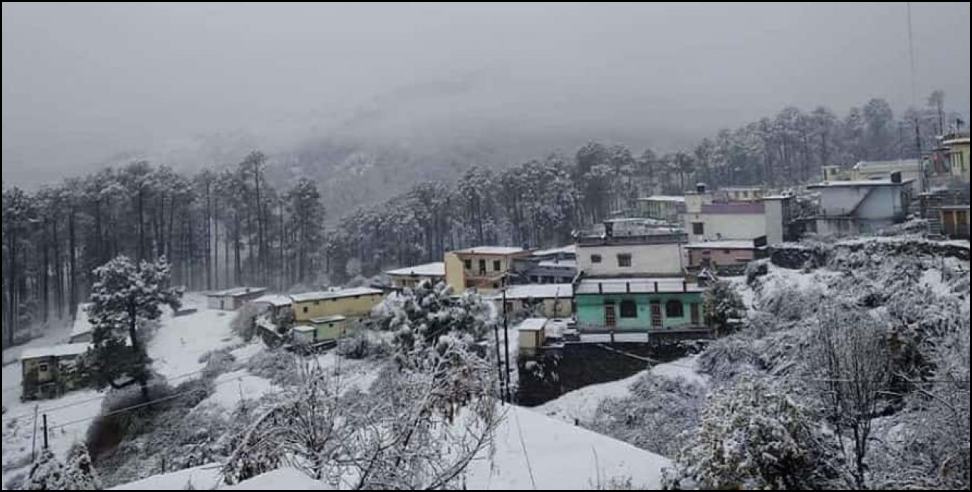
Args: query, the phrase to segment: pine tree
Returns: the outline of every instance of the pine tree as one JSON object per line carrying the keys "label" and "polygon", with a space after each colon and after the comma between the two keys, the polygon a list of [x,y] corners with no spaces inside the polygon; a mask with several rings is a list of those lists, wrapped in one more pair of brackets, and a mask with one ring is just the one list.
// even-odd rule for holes
{"label": "pine tree", "polygon": [[142,261],[138,266],[127,257],[121,256],[95,270],[96,281],[93,287],[89,317],[93,330],[92,366],[95,370],[95,380],[101,387],[108,386],[118,389],[137,383],[142,387],[143,398],[148,399],[147,384],[150,378],[150,361],[143,342],[139,336],[139,328],[146,322],[160,319],[162,312],[160,306],[165,303],[177,310],[180,298],[174,288],[169,287],[169,266],[164,258],[152,263]]}

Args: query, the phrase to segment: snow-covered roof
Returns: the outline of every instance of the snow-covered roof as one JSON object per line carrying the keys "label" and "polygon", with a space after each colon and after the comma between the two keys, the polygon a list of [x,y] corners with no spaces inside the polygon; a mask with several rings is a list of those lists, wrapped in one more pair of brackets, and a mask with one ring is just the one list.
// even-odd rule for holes
{"label": "snow-covered roof", "polygon": [[[564,299],[572,297],[573,288],[571,284],[528,284],[526,285],[515,285],[507,287],[506,292],[506,298],[514,300],[523,299],[535,299],[558,298]],[[502,299],[503,295],[501,293],[492,295],[492,300]]]}
{"label": "snow-covered roof", "polygon": [[57,345],[46,347],[28,348],[23,350],[20,357],[21,360],[54,357],[63,357],[78,356],[84,354],[90,348],[90,344],[86,343],[79,343],[77,344],[69,344]]}
{"label": "snow-covered roof", "polygon": [[246,295],[254,295],[266,292],[269,289],[261,287],[240,287],[238,288],[234,288],[221,291],[211,292],[206,295],[209,297],[238,297]]}
{"label": "snow-covered roof", "polygon": [[815,184],[807,186],[807,189],[820,189],[846,187],[889,187],[902,186],[911,184],[914,180],[903,180],[899,183],[892,182],[891,180],[860,180],[858,181],[832,181]]}
{"label": "snow-covered roof", "polygon": [[314,324],[322,324],[343,321],[347,319],[344,315],[333,315],[332,316],[320,317],[311,319],[310,322]]}
{"label": "snow-covered roof", "polygon": [[640,201],[670,202],[677,203],[681,203],[683,204],[687,201],[685,196],[675,196],[655,195],[653,196],[645,197],[637,199]]}
{"label": "snow-covered roof", "polygon": [[556,261],[553,260],[549,261],[542,261],[538,263],[538,267],[549,268],[557,268],[572,269],[576,269],[578,263],[574,260],[562,260]]}
{"label": "snow-covered roof", "polygon": [[87,334],[93,331],[93,328],[89,321],[87,309],[91,306],[89,302],[84,304],[79,304],[74,322],[72,326],[71,338],[73,338]]}
{"label": "snow-covered roof", "polygon": [[524,331],[533,332],[542,331],[548,320],[545,318],[530,318],[523,321],[515,328],[519,331]]}
{"label": "snow-covered roof", "polygon": [[943,210],[967,210],[971,209],[969,204],[964,204],[966,205],[948,205],[940,207]]}
{"label": "snow-covered roof", "polygon": [[283,307],[290,306],[293,302],[290,297],[282,295],[274,295],[266,295],[252,301],[251,302],[255,304],[266,304],[270,305],[274,307]]}
{"label": "snow-covered roof", "polygon": [[455,251],[455,253],[464,254],[500,255],[512,255],[526,252],[522,248],[499,246],[482,246]]}
{"label": "snow-covered roof", "polygon": [[920,162],[916,159],[902,159],[900,160],[872,161],[861,161],[854,165],[853,169],[860,171],[882,171],[906,168],[920,169]]}
{"label": "snow-covered roof", "polygon": [[321,292],[314,292],[299,294],[295,294],[290,296],[293,301],[298,303],[303,302],[327,300],[361,296],[383,294],[381,290],[363,287],[353,288],[333,291]]}
{"label": "snow-covered roof", "polygon": [[437,262],[387,271],[386,274],[392,276],[411,276],[434,277],[445,277],[445,264],[442,262]]}
{"label": "snow-covered roof", "polygon": [[753,241],[741,240],[728,240],[724,241],[714,241],[691,244],[685,246],[686,249],[743,249],[747,250],[756,248]]}
{"label": "snow-covered roof", "polygon": [[676,293],[687,292],[696,293],[705,291],[695,282],[689,282],[681,278],[588,278],[581,280],[574,291],[575,295],[592,294],[597,294],[652,293]]}
{"label": "snow-covered roof", "polygon": [[541,250],[537,250],[532,253],[533,256],[550,256],[564,254],[576,254],[576,245],[569,245],[564,247]]}

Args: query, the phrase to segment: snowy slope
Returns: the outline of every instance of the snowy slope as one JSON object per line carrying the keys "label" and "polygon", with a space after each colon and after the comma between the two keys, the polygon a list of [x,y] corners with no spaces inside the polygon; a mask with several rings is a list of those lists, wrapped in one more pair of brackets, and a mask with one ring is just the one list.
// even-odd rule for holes
{"label": "snowy slope", "polygon": [[297,470],[287,468],[273,471],[243,482],[235,486],[226,486],[221,483],[220,466],[213,464],[152,477],[111,489],[119,491],[152,490],[186,490],[187,486],[191,484],[194,490],[236,490],[240,491],[257,490],[331,490],[327,484],[313,480]]}
{"label": "snowy slope", "polygon": [[493,454],[473,463],[468,471],[468,488],[476,490],[587,490],[607,486],[611,479],[631,479],[634,486],[640,489],[659,489],[662,470],[671,464],[667,459],[605,436],[549,418],[531,410],[518,407],[506,407],[506,416],[496,432]]}
{"label": "snowy slope", "polygon": [[[206,309],[206,298],[200,294],[187,294],[183,300],[183,308],[197,308],[198,312],[185,316],[173,317],[167,313],[162,320],[162,326],[148,344],[148,351],[153,360],[153,369],[170,380],[202,369],[205,365],[199,359],[208,352],[226,347],[242,344],[242,340],[233,334],[230,326],[236,313]],[[177,383],[185,381],[181,378]]]}
{"label": "snowy slope", "polygon": [[538,413],[572,424],[576,421],[585,422],[591,422],[595,417],[596,412],[602,401],[611,398],[623,398],[631,395],[629,387],[646,374],[650,373],[659,377],[680,378],[704,386],[708,386],[708,378],[697,371],[698,357],[693,356],[667,363],[658,365],[652,368],[622,380],[596,385],[588,386],[568,393],[535,409]]}

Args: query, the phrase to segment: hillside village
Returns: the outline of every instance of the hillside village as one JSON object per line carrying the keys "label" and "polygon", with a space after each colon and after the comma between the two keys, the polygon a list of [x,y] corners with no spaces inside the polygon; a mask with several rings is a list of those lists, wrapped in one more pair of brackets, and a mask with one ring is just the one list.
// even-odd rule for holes
{"label": "hillside village", "polygon": [[[826,312],[826,303],[858,301],[895,319],[896,302],[929,306],[957,302],[926,338],[964,336],[967,413],[969,276],[968,180],[969,136],[941,139],[947,169],[930,165],[937,160],[860,163],[846,170],[824,169],[824,181],[801,188],[713,187],[701,183],[683,196],[653,195],[637,199],[635,209],[574,234],[574,243],[544,250],[486,245],[447,252],[440,262],[393,268],[359,286],[333,287],[304,292],[281,292],[254,285],[207,292],[181,292],[181,302],[138,327],[145,334],[125,340],[129,347],[146,340],[153,375],[141,401],[129,391],[92,389],[92,350],[100,339],[92,303],[80,303],[72,326],[4,351],[3,482],[6,490],[36,479],[38,457],[71,466],[82,443],[101,472],[99,484],[126,489],[220,488],[277,481],[301,488],[349,488],[356,472],[314,476],[301,461],[273,461],[263,465],[269,474],[235,470],[230,438],[276,400],[302,387],[307,369],[336,385],[335,402],[346,394],[367,395],[378,390],[403,341],[437,324],[461,334],[487,358],[490,402],[502,412],[481,414],[488,420],[451,425],[488,425],[490,444],[474,445],[460,482],[471,488],[655,488],[687,483],[720,487],[684,455],[704,451],[675,445],[706,417],[702,403],[725,383],[766,371],[784,379],[801,375],[800,347],[811,318],[851,315]],[[185,415],[192,422],[217,421],[201,435],[184,435],[173,419]],[[850,474],[856,483],[900,483],[873,471]],[[913,414],[907,405],[886,403],[897,409],[878,420]],[[120,436],[105,433],[112,425],[129,429]],[[926,299],[897,299],[912,290]],[[564,459],[581,465],[563,474]],[[900,291],[885,291],[884,286],[903,282]],[[573,445],[578,450],[575,459],[562,453]],[[813,484],[839,484],[837,476]],[[174,439],[171,450],[157,440]],[[878,421],[878,432],[893,431]]]}

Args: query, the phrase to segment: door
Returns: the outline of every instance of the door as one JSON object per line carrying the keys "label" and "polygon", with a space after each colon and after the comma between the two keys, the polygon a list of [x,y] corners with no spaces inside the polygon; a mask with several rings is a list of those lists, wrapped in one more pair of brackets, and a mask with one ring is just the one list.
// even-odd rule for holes
{"label": "door", "polygon": [[604,308],[605,310],[605,323],[607,327],[612,328],[616,327],[617,325],[616,313],[614,304],[605,304]]}
{"label": "door", "polygon": [[690,305],[691,317],[691,322],[693,326],[701,326],[700,311],[699,304],[694,303]]}
{"label": "door", "polygon": [[663,329],[662,307],[660,301],[653,301],[651,304],[651,325],[650,329]]}

